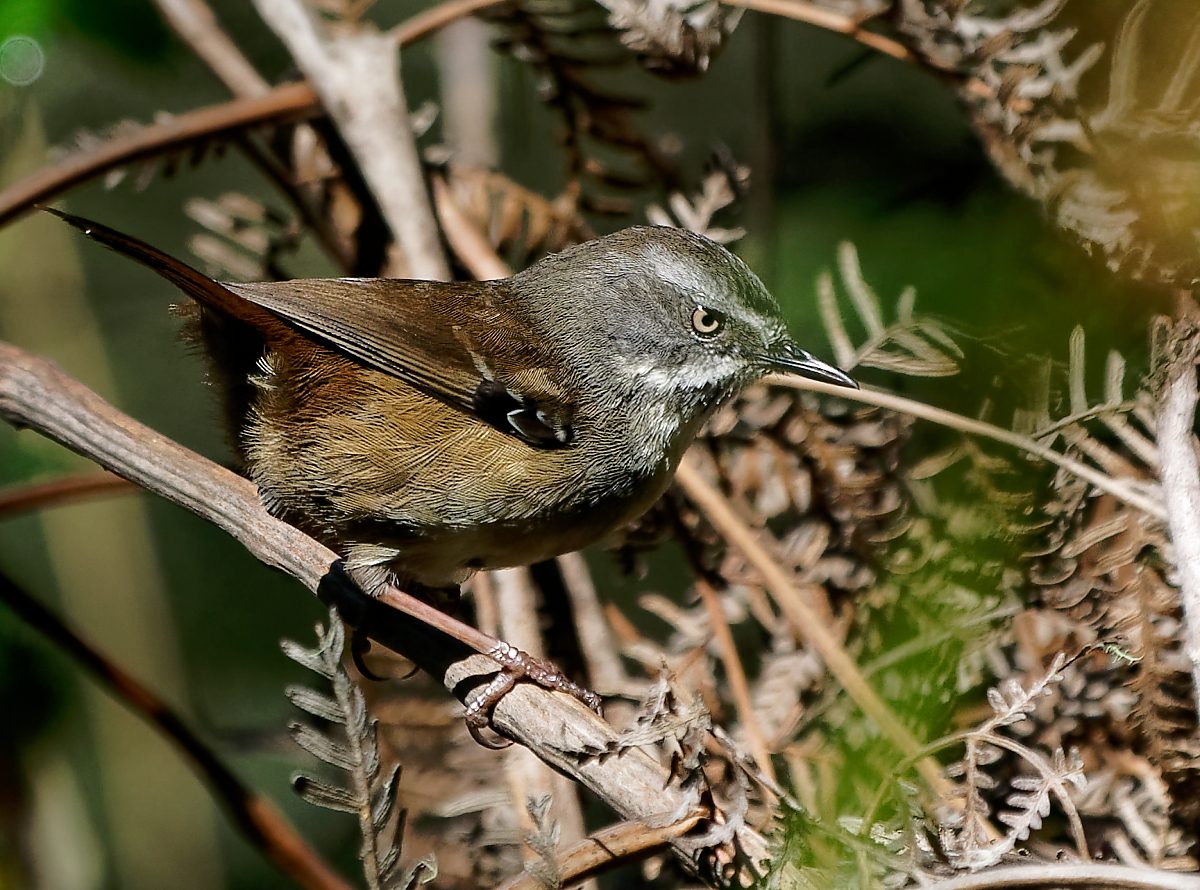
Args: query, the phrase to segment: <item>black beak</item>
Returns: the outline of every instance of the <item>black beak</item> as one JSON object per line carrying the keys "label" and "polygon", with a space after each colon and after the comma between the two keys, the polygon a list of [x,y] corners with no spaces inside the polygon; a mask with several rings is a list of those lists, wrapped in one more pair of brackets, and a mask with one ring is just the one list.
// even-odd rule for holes
{"label": "black beak", "polygon": [[767,364],[770,370],[788,374],[795,374],[815,380],[858,389],[860,385],[841,370],[816,358],[789,340],[774,345],[766,357]]}

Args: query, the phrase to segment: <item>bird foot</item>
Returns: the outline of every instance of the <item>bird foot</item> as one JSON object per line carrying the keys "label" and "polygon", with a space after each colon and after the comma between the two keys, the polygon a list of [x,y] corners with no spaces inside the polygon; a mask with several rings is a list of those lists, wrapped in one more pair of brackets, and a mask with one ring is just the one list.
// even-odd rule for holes
{"label": "bird foot", "polygon": [[490,726],[493,710],[500,700],[512,690],[521,679],[532,682],[544,689],[565,693],[579,701],[597,714],[601,714],[602,699],[598,694],[570,680],[551,662],[531,655],[503,641],[499,643],[485,654],[500,665],[500,671],[468,705],[465,715],[466,724],[473,738],[482,745],[494,748],[505,747],[511,743],[495,744],[483,738],[480,731]]}

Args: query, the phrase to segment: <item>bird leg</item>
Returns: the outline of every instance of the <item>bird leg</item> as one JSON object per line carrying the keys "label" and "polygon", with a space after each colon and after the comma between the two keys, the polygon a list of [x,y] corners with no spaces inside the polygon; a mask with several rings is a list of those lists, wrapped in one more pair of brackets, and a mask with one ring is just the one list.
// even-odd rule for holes
{"label": "bird leg", "polygon": [[[483,655],[499,664],[500,671],[468,705],[465,719],[473,736],[483,744],[488,745],[478,734],[478,730],[489,725],[494,706],[523,678],[548,690],[565,692],[599,714],[602,700],[597,694],[569,680],[550,662],[533,656],[462,622],[418,598],[387,584],[371,595],[364,590],[342,560],[337,560],[321,580],[317,593],[323,601],[336,607],[343,620],[353,629],[412,659],[418,665],[439,678],[450,664],[465,657],[467,649]],[[445,635],[435,641],[429,633],[416,633],[415,623],[433,628]]]}
{"label": "bird leg", "polygon": [[570,680],[550,661],[531,655],[499,639],[493,648],[483,654],[500,664],[501,670],[469,704],[465,714],[466,723],[476,741],[489,747],[495,747],[482,739],[477,731],[490,725],[492,712],[497,703],[523,679],[551,691],[561,692],[571,696],[598,714],[602,714],[602,699],[597,693]]}

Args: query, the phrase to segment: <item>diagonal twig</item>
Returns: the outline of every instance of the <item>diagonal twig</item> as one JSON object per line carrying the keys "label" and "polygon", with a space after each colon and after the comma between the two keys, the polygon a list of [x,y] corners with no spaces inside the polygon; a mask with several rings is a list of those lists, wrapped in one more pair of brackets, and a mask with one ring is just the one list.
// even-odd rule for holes
{"label": "diagonal twig", "polygon": [[[723,538],[739,551],[761,576],[767,588],[792,625],[818,655],[849,696],[891,742],[907,757],[920,752],[921,744],[866,680],[858,666],[796,587],[791,574],[783,568],[760,541],[756,532],[737,514],[727,499],[704,478],[691,455],[685,455],[676,473],[676,482]],[[947,787],[947,781],[936,764],[929,757],[917,760],[917,770],[932,789],[941,790]]]}
{"label": "diagonal twig", "polygon": [[726,676],[740,723],[746,735],[747,746],[757,763],[758,768],[774,783],[776,779],[770,751],[754,708],[746,675],[718,594],[703,577],[697,577],[696,586],[707,613],[710,628],[717,642],[719,656],[725,668]]}
{"label": "diagonal twig", "polygon": [[128,707],[140,715],[175,746],[209,788],[247,840],[289,878],[308,890],[350,890],[350,885],[329,867],[270,801],[247,787],[191,729],[181,716],[153,692],[114,661],[82,638],[60,618],[38,602],[7,575],[0,571],[0,599],[23,621],[75,661]]}

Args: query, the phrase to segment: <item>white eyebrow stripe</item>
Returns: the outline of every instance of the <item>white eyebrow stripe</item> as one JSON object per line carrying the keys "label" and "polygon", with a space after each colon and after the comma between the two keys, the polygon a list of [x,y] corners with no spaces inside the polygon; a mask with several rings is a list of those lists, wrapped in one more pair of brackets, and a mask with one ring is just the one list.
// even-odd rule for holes
{"label": "white eyebrow stripe", "polygon": [[[725,288],[721,281],[699,270],[695,264],[686,261],[678,254],[657,243],[649,243],[643,246],[643,256],[659,277],[683,293],[693,296],[698,303],[703,303],[705,297]],[[776,337],[786,333],[786,326],[779,325],[779,320],[771,316],[765,316],[742,304],[733,314],[759,329],[772,331]],[[722,308],[728,305],[728,300],[720,300],[721,305],[712,308]]]}
{"label": "white eyebrow stripe", "polygon": [[683,292],[695,294],[698,298],[711,291],[714,283],[711,277],[698,273],[695,264],[682,261],[678,254],[656,243],[649,243],[644,246],[644,256],[648,264],[655,270],[656,274]]}

